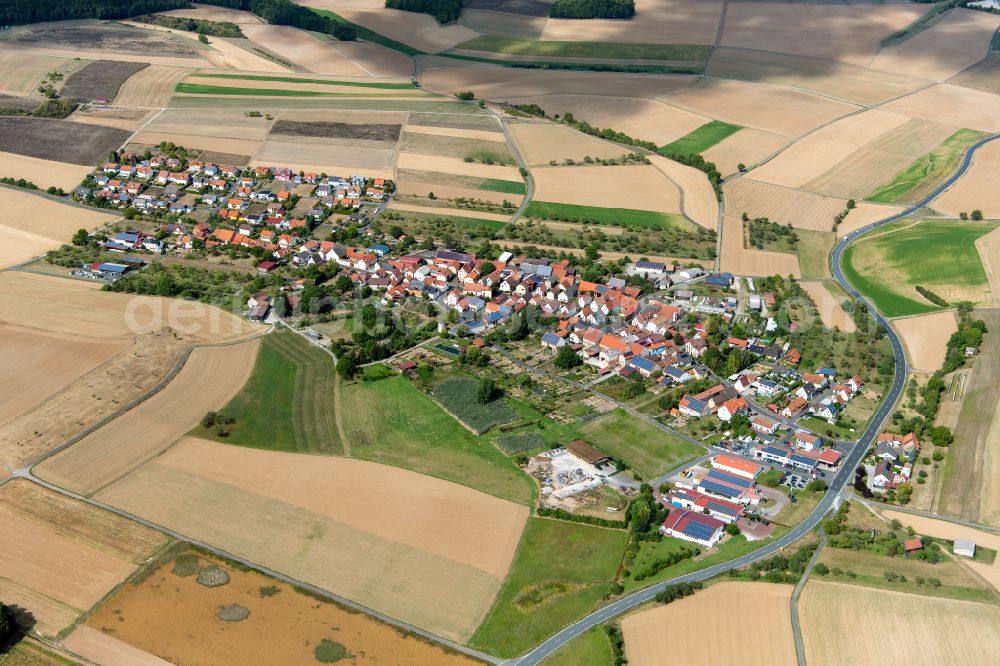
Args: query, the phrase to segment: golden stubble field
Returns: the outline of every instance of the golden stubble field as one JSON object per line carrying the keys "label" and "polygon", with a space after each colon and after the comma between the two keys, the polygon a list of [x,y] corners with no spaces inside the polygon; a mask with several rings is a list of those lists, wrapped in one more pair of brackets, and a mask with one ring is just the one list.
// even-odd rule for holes
{"label": "golden stubble field", "polygon": [[976,151],[971,168],[953,185],[933,202],[933,208],[952,216],[978,209],[988,218],[1000,218],[1000,190],[997,186],[997,175],[1000,171],[1000,140],[985,145]]}
{"label": "golden stubble field", "polygon": [[957,330],[957,322],[955,313],[949,310],[930,314],[894,319],[892,325],[901,337],[908,352],[914,369],[933,372],[941,368],[946,354],[948,338]]}
{"label": "golden stubble field", "polygon": [[352,599],[374,609],[455,640],[467,640],[487,612],[513,558],[527,514],[527,508],[462,486],[397,468],[362,461],[253,450],[189,438],[98,494],[99,499],[198,539],[202,539],[278,571]]}
{"label": "golden stubble field", "polygon": [[[630,664],[638,666],[660,666],[668,654],[670,663],[704,666],[727,666],[735,663],[764,666],[793,665],[796,661],[790,616],[791,585],[743,582],[720,582],[690,597],[628,616],[621,621],[626,653]],[[717,622],[726,617],[740,618],[744,631],[719,634]]]}
{"label": "golden stubble field", "polygon": [[[0,465],[14,470],[53,449],[154,386],[164,376],[186,346],[196,343],[211,343],[247,337],[262,328],[207,304],[103,292],[95,283],[21,272],[0,273],[0,335],[7,343],[3,353],[8,362],[0,366],[0,382],[18,388],[18,394],[4,410],[5,418],[0,421]],[[71,350],[75,355],[71,361],[64,360]]]}
{"label": "golden stubble field", "polygon": [[552,160],[559,162],[567,158],[581,163],[586,155],[594,158],[611,159],[620,157],[629,152],[627,148],[580,132],[568,126],[547,122],[521,121],[508,123],[509,129],[525,161],[529,166],[546,165]]}
{"label": "golden stubble field", "polygon": [[823,282],[801,282],[800,285],[813,301],[824,326],[831,329],[835,327],[844,332],[851,333],[856,331],[856,325],[853,319],[843,308],[840,303],[829,290]]}
{"label": "golden stubble field", "polygon": [[[0,177],[23,178],[43,189],[53,186],[69,191],[80,184],[86,174],[92,171],[90,167],[59,162],[4,152],[0,152]],[[15,221],[14,217],[19,212],[15,209],[10,212],[10,219],[6,209],[0,216],[5,224]],[[87,220],[87,211],[80,211]],[[63,216],[71,219],[66,222],[71,222],[72,214]]]}
{"label": "golden stubble field", "polygon": [[626,208],[671,213],[681,212],[680,191],[676,184],[666,177],[659,169],[652,165],[629,165],[625,166],[595,166],[539,167],[532,170],[536,185],[535,199],[539,201],[611,208]]}
{"label": "golden stubble field", "polygon": [[[229,582],[213,589],[196,583],[196,574],[182,576],[174,571],[174,558],[157,565],[148,576],[136,583],[124,586],[63,642],[71,650],[105,666],[126,666],[158,654],[173,663],[208,666],[221,663],[261,664],[294,663],[315,663],[314,648],[324,639],[336,641],[347,649],[350,664],[404,664],[414,666],[460,666],[478,663],[420,639],[407,635],[368,616],[301,593],[286,584],[252,571],[239,570],[220,560],[188,551],[182,557],[198,557],[199,566],[217,566],[229,575]],[[243,621],[227,622],[216,617],[220,607],[237,604],[250,611]]]}
{"label": "golden stubble field", "polygon": [[78,493],[88,496],[138,467],[167,448],[186,432],[194,428],[206,412],[218,410],[225,406],[242,387],[251,373],[259,346],[259,338],[235,345],[195,348],[178,374],[162,390],[131,410],[34,468],[39,477]]}
{"label": "golden stubble field", "polygon": [[[81,228],[91,231],[117,220],[117,215],[96,210],[65,204],[46,197],[11,188],[0,188],[0,268],[9,267],[29,260],[69,242],[74,232]],[[55,164],[50,177],[70,186],[79,184],[79,167]],[[50,163],[40,160],[26,162],[27,158],[11,159],[7,164],[14,166],[27,163],[31,168],[45,171]],[[6,171],[4,154],[0,154],[0,173]]]}
{"label": "golden stubble field", "polygon": [[[1000,632],[995,631],[1000,622],[1000,609],[995,605],[947,599],[812,580],[804,587],[799,606],[807,662],[816,666],[870,663],[873,655],[881,653],[891,654],[893,662],[920,664],[995,664],[1000,657]],[[892,631],[891,627],[906,627],[906,631]]]}
{"label": "golden stubble field", "polygon": [[160,533],[113,514],[66,497],[25,480],[15,479],[0,487],[0,531],[4,539],[0,554],[0,594],[6,603],[17,604],[32,612],[37,621],[35,632],[52,637],[71,623],[135,570],[140,563],[165,543],[166,537]]}
{"label": "golden stubble field", "polygon": [[741,218],[734,215],[726,215],[723,224],[720,264],[721,269],[739,275],[757,276],[790,275],[797,278],[802,276],[797,256],[792,254],[778,252],[747,249],[745,245],[745,234]]}

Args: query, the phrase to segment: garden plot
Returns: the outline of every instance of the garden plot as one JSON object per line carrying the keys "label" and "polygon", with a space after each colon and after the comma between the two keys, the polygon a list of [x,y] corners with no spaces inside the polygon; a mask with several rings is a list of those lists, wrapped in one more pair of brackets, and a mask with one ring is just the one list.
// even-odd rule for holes
{"label": "garden plot", "polygon": [[946,17],[902,42],[881,50],[871,63],[872,69],[941,81],[945,80],[983,59],[989,51],[994,34],[1000,24],[1000,16],[985,12],[959,8],[951,11]]}
{"label": "garden plot", "polygon": [[177,84],[194,70],[190,68],[161,65],[152,65],[128,77],[122,85],[115,100],[115,105],[121,107],[138,107],[161,108],[167,106],[174,93]]}
{"label": "garden plot", "polygon": [[[190,355],[181,370],[164,389],[139,405],[35,468],[38,476],[82,494],[92,494],[139,466],[168,447],[182,435],[196,426],[207,411],[219,411],[238,392],[250,375],[259,345],[256,339],[233,346],[196,348]],[[142,440],[136,440],[135,433],[142,430]]]}
{"label": "garden plot", "polygon": [[801,273],[797,257],[792,254],[745,249],[743,222],[738,216],[727,215],[724,219],[723,226],[720,265],[721,269],[738,275],[759,276],[769,276],[776,275],[800,277]]}
{"label": "garden plot", "polygon": [[149,66],[147,63],[109,60],[99,60],[89,64],[67,77],[64,84],[60,90],[60,97],[69,100],[81,103],[86,103],[100,99],[114,100],[117,95],[124,81],[141,70]]}
{"label": "garden plot", "polygon": [[925,79],[876,71],[865,67],[806,56],[796,56],[778,53],[725,47],[718,47],[713,50],[706,69],[706,74],[713,77],[737,79],[759,84],[764,83],[783,85],[818,93],[858,104],[877,104],[914,91],[931,84]]}
{"label": "garden plot", "polygon": [[679,188],[681,195],[681,209],[684,214],[697,224],[707,229],[717,229],[719,209],[715,192],[704,173],[699,170],[681,164],[658,155],[650,155],[649,158],[653,165],[657,169]]}
{"label": "garden plot", "polygon": [[829,290],[823,282],[799,282],[800,286],[804,289],[814,303],[821,320],[824,326],[831,329],[836,328],[845,333],[852,333],[856,331],[856,325],[853,318],[845,311],[840,303]]}
{"label": "garden plot", "polygon": [[26,481],[14,480],[0,488],[0,528],[4,535],[4,548],[0,550],[0,586],[6,603],[20,605],[34,614],[38,622],[34,630],[42,635],[53,636],[90,608],[136,569],[136,565],[164,543],[166,537],[156,532],[104,511],[40,488]]}
{"label": "garden plot", "polygon": [[714,164],[723,176],[738,173],[740,163],[749,169],[789,145],[790,141],[787,137],[747,128],[743,128],[734,134],[701,153],[705,160]]}
{"label": "garden plot", "polygon": [[874,185],[884,182],[939,146],[957,131],[957,127],[916,119],[912,119],[847,155],[826,172],[804,184],[806,190],[834,195],[860,198],[873,192]]}
{"label": "garden plot", "polygon": [[957,330],[957,321],[953,310],[936,313],[892,320],[892,325],[902,338],[909,355],[911,365],[915,370],[934,372],[941,368],[946,354],[948,338]]}
{"label": "garden plot", "polygon": [[[620,622],[629,663],[639,666],[655,666],[662,663],[662,655],[669,654],[679,663],[723,666],[735,663],[765,666],[795,663],[795,648],[788,609],[793,589],[791,585],[743,582],[721,582],[684,599],[627,616]],[[719,638],[713,625],[720,616],[731,616],[751,619],[753,633],[766,639],[749,641],[734,635],[731,640]],[[706,644],[711,644],[711,649],[706,651]]]}
{"label": "garden plot", "polygon": [[998,173],[1000,173],[1000,141],[994,141],[977,150],[974,156],[971,168],[953,185],[931,204],[934,209],[953,216],[978,209],[988,218],[1000,218],[1000,188],[998,188]]}
{"label": "garden plot", "polygon": [[567,158],[581,163],[585,156],[601,159],[615,159],[629,152],[628,148],[585,134],[571,127],[548,122],[514,122],[509,124],[509,129],[526,163],[530,165],[540,165],[547,164],[552,160],[560,162]]}
{"label": "garden plot", "polygon": [[990,132],[1000,131],[1000,95],[993,94],[949,84],[938,84],[884,104],[882,110],[924,119],[934,122]]}
{"label": "garden plot", "polygon": [[[463,666],[478,663],[362,614],[302,593],[287,584],[194,551],[182,551],[170,560],[154,566],[142,580],[122,587],[62,643],[73,651],[97,663],[113,666],[129,664],[170,664],[151,655],[162,655],[174,663],[316,663],[319,646],[326,640],[332,658],[338,654],[335,646],[342,646],[352,664],[373,666],[390,663],[418,666]],[[213,588],[198,583],[198,569],[224,570],[229,581]],[[241,607],[250,613],[238,621],[239,614],[219,616],[222,607],[238,614]]]}
{"label": "garden plot", "polygon": [[782,3],[733,3],[727,8],[720,45],[830,59],[866,66],[877,53],[882,39],[908,26],[928,10],[924,7],[900,4],[880,5],[783,4]]}
{"label": "garden plot", "polygon": [[[92,171],[92,166],[75,165],[11,153],[3,152],[0,156],[0,177],[8,177],[18,179],[23,178],[43,189],[53,186],[69,191],[81,183],[84,176]],[[68,240],[74,228],[61,240]],[[9,224],[4,214],[4,220],[1,224]]]}
{"label": "garden plot", "polygon": [[801,187],[831,169],[835,169],[844,156],[862,148],[910,120],[905,116],[872,110],[842,118],[816,130],[798,141],[762,166],[754,170],[751,177],[755,180],[791,188]]}
{"label": "garden plot", "polygon": [[538,201],[610,208],[625,208],[670,213],[680,213],[681,207],[679,188],[654,166],[649,165],[617,166],[541,167],[533,170],[536,186],[534,199]]}
{"label": "garden plot", "polygon": [[384,2],[379,0],[304,0],[300,3],[316,9],[331,11],[348,21],[360,25],[388,38],[406,44],[419,50],[431,53],[446,50],[460,43],[476,37],[480,34],[456,23],[443,26],[429,15],[386,8]]}
{"label": "garden plot", "polygon": [[456,640],[466,640],[484,616],[510,565],[527,515],[527,508],[454,484],[403,470],[362,461],[260,451],[188,439],[100,494],[102,500],[214,544],[269,567],[347,597],[392,616]]}
{"label": "garden plot", "polygon": [[81,125],[67,121],[28,117],[0,117],[0,151],[38,158],[91,166],[105,159],[111,150],[117,150],[128,138],[129,132],[112,128]]}
{"label": "garden plot", "polygon": [[635,4],[636,13],[633,19],[626,21],[621,20],[593,19],[585,21],[570,19],[548,19],[540,39],[550,41],[582,41],[630,43],[681,44],[701,45],[714,43],[722,10],[722,2],[704,2],[692,3],[681,0],[637,0]]}
{"label": "garden plot", "polygon": [[784,136],[797,137],[856,110],[854,105],[813,94],[780,86],[760,85],[733,80],[703,78],[695,85],[664,95],[659,95],[658,99],[687,110],[720,120]]}
{"label": "garden plot", "polygon": [[[820,666],[848,663],[864,663],[874,652],[887,650],[902,662],[925,663],[991,663],[1000,652],[1000,637],[994,629],[1000,621],[1000,610],[995,605],[930,597],[880,589],[868,589],[854,585],[822,582],[812,578],[804,589],[799,606],[805,652],[808,663]],[[883,631],[889,625],[909,627],[905,633]],[[976,640],[953,640],[957,636],[977,636]],[[904,524],[911,517],[903,514]]]}
{"label": "garden plot", "polygon": [[534,96],[563,94],[592,95],[596,91],[605,96],[626,97],[649,97],[665,94],[691,86],[698,78],[689,76],[569,71],[559,70],[525,69],[501,67],[463,68],[436,69],[423,72],[421,78],[423,88],[430,90],[452,94],[463,91],[472,90],[480,99],[497,100]]}
{"label": "garden plot", "polygon": [[[39,256],[68,242],[74,233],[81,227],[91,231],[117,220],[117,215],[67,204],[22,190],[3,188],[0,192],[0,205],[4,211],[0,218],[0,267],[9,267]],[[60,164],[53,175],[60,175],[61,183],[68,184],[70,180],[66,175],[70,168]],[[10,169],[0,160],[0,175]],[[15,160],[6,164],[18,165],[21,160]],[[32,163],[33,168],[41,168],[40,164]],[[27,177],[23,173],[17,177]],[[37,185],[45,185],[43,180]]]}
{"label": "garden plot", "polygon": [[56,70],[67,61],[66,57],[53,56],[23,52],[0,50],[0,93],[15,95],[27,95],[35,92],[38,84],[48,72]]}

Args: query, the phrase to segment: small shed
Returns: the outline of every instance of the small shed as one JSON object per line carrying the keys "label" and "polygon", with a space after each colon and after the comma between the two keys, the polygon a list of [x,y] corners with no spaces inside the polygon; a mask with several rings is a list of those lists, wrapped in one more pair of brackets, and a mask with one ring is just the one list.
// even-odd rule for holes
{"label": "small shed", "polygon": [[909,555],[913,554],[923,549],[923,545],[921,539],[918,537],[904,541],[904,549],[906,554]]}

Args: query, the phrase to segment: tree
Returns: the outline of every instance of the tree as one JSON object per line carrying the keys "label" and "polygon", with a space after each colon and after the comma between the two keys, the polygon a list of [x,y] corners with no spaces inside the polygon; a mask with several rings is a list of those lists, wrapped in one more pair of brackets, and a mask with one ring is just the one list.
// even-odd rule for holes
{"label": "tree", "polygon": [[968,219],[968,213],[963,211],[959,213],[960,220],[965,221],[969,220]]}
{"label": "tree", "polygon": [[983,215],[982,210],[976,209],[971,212],[971,219],[974,221],[979,221],[983,220]]}
{"label": "tree", "polygon": [[0,603],[0,647],[18,632],[18,625],[14,614],[10,606]]}
{"label": "tree", "polygon": [[582,365],[583,361],[568,344],[559,348],[554,363],[555,366],[561,369],[566,370]]}
{"label": "tree", "polygon": [[480,380],[477,390],[476,401],[481,404],[486,404],[494,400],[496,392],[496,388],[494,380],[487,377]]}
{"label": "tree", "polygon": [[818,563],[814,566],[813,571],[817,574],[823,576],[829,574],[830,570],[828,566],[822,563]]}
{"label": "tree", "polygon": [[357,373],[357,363],[355,357],[351,354],[344,353],[338,360],[337,365],[337,371],[343,378],[350,379]]}
{"label": "tree", "polygon": [[475,99],[475,93],[472,91],[464,91],[456,93],[456,97],[461,100],[466,101],[470,101]]}
{"label": "tree", "polygon": [[725,530],[728,535],[733,536],[737,536],[741,533],[739,528],[737,524],[734,522],[726,525]]}
{"label": "tree", "polygon": [[486,261],[481,264],[480,270],[482,275],[489,275],[496,271],[496,266],[492,262]]}
{"label": "tree", "polygon": [[86,229],[82,229],[77,230],[72,237],[72,244],[78,246],[82,246],[86,245],[89,240],[89,235]]}
{"label": "tree", "polygon": [[206,34],[204,33],[199,33],[198,36],[198,40],[200,43],[207,44],[209,43],[209,41]]}

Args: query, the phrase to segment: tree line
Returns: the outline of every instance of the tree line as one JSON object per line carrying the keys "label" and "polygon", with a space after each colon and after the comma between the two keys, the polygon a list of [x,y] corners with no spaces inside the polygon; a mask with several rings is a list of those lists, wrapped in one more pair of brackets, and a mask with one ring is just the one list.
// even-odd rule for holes
{"label": "tree line", "polygon": [[0,28],[5,26],[53,21],[91,19],[121,19],[144,14],[183,8],[191,6],[186,0],[6,0],[0,4]]}
{"label": "tree line", "polygon": [[631,19],[635,14],[634,0],[556,0],[550,10],[550,16],[554,18],[583,19]]}
{"label": "tree line", "polygon": [[463,6],[462,0],[386,0],[384,5],[388,8],[432,15],[441,24],[450,23],[458,20]]}
{"label": "tree line", "polygon": [[355,28],[351,25],[320,14],[307,7],[296,4],[288,0],[198,0],[202,3],[250,12],[263,19],[270,24],[290,26],[305,30],[329,34],[341,41],[354,41],[357,36]]}

